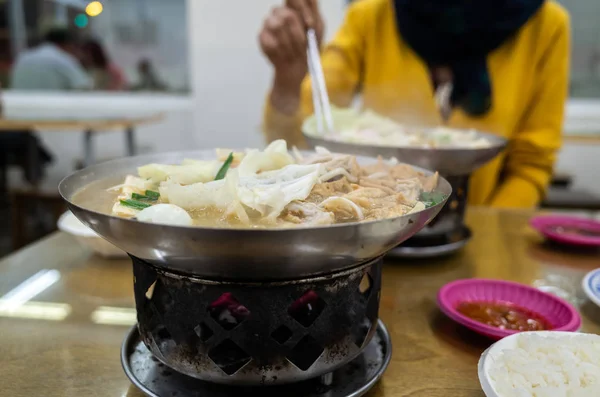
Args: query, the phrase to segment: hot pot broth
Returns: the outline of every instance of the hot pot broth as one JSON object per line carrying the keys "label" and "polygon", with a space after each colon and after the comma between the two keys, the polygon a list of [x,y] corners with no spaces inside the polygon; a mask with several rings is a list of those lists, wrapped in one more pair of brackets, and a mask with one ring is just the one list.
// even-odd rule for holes
{"label": "hot pot broth", "polygon": [[263,151],[251,150],[241,153],[219,150],[214,161],[185,160],[179,165],[150,164],[138,168],[138,174],[94,182],[73,195],[73,202],[82,207],[102,213],[154,223],[204,227],[242,228],[324,226],[339,223],[367,221],[395,217],[422,210],[443,201],[445,197],[433,192],[438,182],[438,174],[427,175],[405,164],[380,159],[374,164],[360,165],[355,156],[331,153],[321,148],[310,154],[289,153],[285,141],[275,141]]}

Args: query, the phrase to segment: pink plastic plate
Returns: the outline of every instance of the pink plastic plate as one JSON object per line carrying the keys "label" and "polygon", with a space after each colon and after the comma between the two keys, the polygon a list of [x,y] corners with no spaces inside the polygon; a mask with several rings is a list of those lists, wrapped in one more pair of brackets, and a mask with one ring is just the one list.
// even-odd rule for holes
{"label": "pink plastic plate", "polygon": [[535,217],[530,220],[530,225],[544,235],[548,239],[564,244],[594,247],[600,247],[600,222],[588,219],[568,216],[552,216],[539,216]]}
{"label": "pink plastic plate", "polygon": [[460,303],[467,302],[505,303],[514,305],[544,319],[554,331],[562,331],[573,332],[578,330],[581,325],[581,317],[575,308],[565,301],[553,295],[548,294],[532,287],[517,283],[505,281],[485,279],[467,279],[451,282],[441,288],[438,294],[438,304],[441,310],[450,318],[476,332],[497,340],[521,331],[505,330],[478,322],[460,313],[457,309]]}

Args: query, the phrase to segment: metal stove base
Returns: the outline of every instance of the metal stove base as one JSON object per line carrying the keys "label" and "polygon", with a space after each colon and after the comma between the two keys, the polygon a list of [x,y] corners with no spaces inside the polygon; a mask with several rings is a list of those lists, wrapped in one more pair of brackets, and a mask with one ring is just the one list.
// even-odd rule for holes
{"label": "metal stove base", "polygon": [[451,235],[445,236],[441,239],[430,245],[426,238],[421,239],[418,235],[408,240],[404,243],[388,252],[387,257],[396,258],[426,259],[431,258],[435,258],[447,256],[456,253],[466,245],[470,240],[472,236],[471,230],[464,225],[460,230]]}
{"label": "metal stove base", "polygon": [[391,359],[392,347],[390,336],[384,324],[379,319],[377,331],[369,344],[357,358],[332,373],[316,379],[286,385],[258,387],[240,387],[219,385],[201,381],[176,372],[159,362],[144,345],[140,338],[137,325],[131,329],[124,341],[121,350],[121,362],[126,374],[133,384],[149,397],[188,397],[225,397],[245,395],[260,395],[264,397],[286,396],[293,397],[359,397],[368,392],[382,376]]}

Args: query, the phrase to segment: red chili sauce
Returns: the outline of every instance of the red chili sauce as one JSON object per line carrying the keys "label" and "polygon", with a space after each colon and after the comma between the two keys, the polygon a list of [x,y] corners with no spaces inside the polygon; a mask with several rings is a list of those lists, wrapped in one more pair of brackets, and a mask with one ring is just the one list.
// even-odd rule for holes
{"label": "red chili sauce", "polygon": [[469,302],[461,302],[457,308],[458,312],[478,322],[501,329],[519,331],[534,331],[549,330],[552,328],[550,324],[540,316],[510,303]]}

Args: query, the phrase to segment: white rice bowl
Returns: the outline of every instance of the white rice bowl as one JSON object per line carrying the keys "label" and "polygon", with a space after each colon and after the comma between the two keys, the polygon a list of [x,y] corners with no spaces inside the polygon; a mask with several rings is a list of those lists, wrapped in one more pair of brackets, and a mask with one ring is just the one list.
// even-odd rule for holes
{"label": "white rice bowl", "polygon": [[600,335],[563,332],[541,331],[519,333],[503,339],[492,346],[482,356],[479,363],[479,378],[483,389],[487,397],[600,397]]}
{"label": "white rice bowl", "polygon": [[105,258],[118,259],[127,257],[126,253],[98,235],[91,229],[78,220],[72,212],[67,211],[60,217],[57,225],[58,229],[73,236],[81,245],[90,249],[95,253]]}

